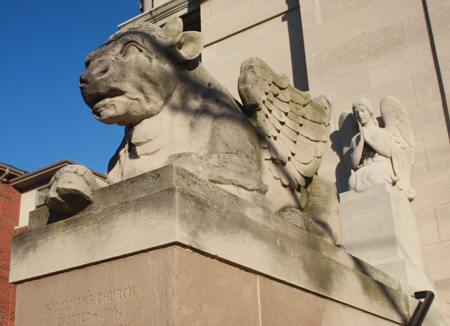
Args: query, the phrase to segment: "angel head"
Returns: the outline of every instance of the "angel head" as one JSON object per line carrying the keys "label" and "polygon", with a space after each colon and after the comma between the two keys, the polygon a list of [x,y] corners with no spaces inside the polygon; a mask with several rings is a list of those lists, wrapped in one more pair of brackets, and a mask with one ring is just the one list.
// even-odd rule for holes
{"label": "angel head", "polygon": [[375,116],[374,117],[374,112],[371,104],[367,99],[363,98],[354,102],[352,107],[354,116],[362,126],[373,123],[376,126],[378,126],[378,122]]}

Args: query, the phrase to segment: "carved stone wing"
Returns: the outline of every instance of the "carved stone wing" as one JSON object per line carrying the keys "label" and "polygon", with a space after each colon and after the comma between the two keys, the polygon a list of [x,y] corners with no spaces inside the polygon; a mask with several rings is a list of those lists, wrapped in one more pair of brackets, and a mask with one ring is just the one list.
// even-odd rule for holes
{"label": "carved stone wing", "polygon": [[391,96],[387,96],[382,99],[380,103],[380,108],[381,114],[385,123],[385,129],[392,135],[392,139],[399,145],[401,149],[405,150],[410,164],[413,165],[415,157],[415,143],[411,123],[406,111],[401,103],[395,98]]}
{"label": "carved stone wing", "polygon": [[305,178],[313,177],[319,168],[330,131],[331,110],[312,100],[308,92],[302,92],[290,85],[288,75],[278,75],[264,62],[258,58],[250,58],[242,63],[238,89],[244,106],[243,111],[250,119],[259,133],[263,156],[265,162],[275,178],[281,181],[283,186],[295,189],[306,184]]}
{"label": "carved stone wing", "polygon": [[342,158],[347,179],[350,177],[352,168],[351,160],[352,150],[351,142],[354,136],[359,132],[359,128],[358,123],[352,112],[347,111],[343,111],[340,116],[339,123],[339,132],[340,140],[342,151]]}
{"label": "carved stone wing", "polygon": [[411,172],[415,159],[415,143],[411,123],[406,111],[400,101],[390,95],[382,99],[380,103],[380,109],[382,117],[385,123],[385,129],[390,133],[393,146],[392,159],[394,172],[398,179],[396,186],[405,193],[410,200],[414,199],[415,194],[414,190],[410,188],[410,180]]}

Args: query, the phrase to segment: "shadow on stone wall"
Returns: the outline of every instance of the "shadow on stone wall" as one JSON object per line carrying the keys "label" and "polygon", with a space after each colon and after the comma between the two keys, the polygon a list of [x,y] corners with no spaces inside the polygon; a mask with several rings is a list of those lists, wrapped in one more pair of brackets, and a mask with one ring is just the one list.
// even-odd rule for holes
{"label": "shadow on stone wall", "polygon": [[306,65],[306,58],[301,16],[300,9],[298,1],[292,0],[286,0],[288,8],[288,12],[283,16],[282,20],[287,22],[288,28],[293,75],[294,86],[301,91],[309,91],[309,86]]}

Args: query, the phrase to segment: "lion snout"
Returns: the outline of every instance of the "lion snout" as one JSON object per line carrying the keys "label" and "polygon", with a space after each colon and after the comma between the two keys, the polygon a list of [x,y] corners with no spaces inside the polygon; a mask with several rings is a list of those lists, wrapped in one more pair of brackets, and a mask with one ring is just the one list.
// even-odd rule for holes
{"label": "lion snout", "polygon": [[80,75],[80,86],[83,84],[88,84],[98,79],[103,77],[108,73],[110,64],[105,60],[99,59],[100,60],[96,60],[90,64],[88,68]]}
{"label": "lion snout", "polygon": [[98,59],[91,62],[88,67],[80,76],[80,82],[79,86],[84,100],[88,106],[92,109],[94,105],[103,99],[107,97],[112,97],[121,95],[125,92],[118,91],[105,82],[105,78],[108,78],[110,69],[109,63],[105,60],[101,59]]}

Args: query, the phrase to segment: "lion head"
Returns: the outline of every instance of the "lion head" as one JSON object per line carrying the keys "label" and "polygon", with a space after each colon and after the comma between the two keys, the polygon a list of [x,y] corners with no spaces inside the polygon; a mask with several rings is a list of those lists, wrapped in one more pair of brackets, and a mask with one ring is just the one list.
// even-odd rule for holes
{"label": "lion head", "polygon": [[183,65],[197,57],[203,48],[202,38],[199,32],[182,32],[183,25],[180,18],[172,18],[163,28],[147,23],[139,23],[126,30],[120,31],[111,36],[105,44],[88,55],[85,62],[86,70],[80,75],[80,87],[84,100],[98,120],[107,124],[129,125],[138,123],[143,120],[158,114],[167,102],[177,85]]}

